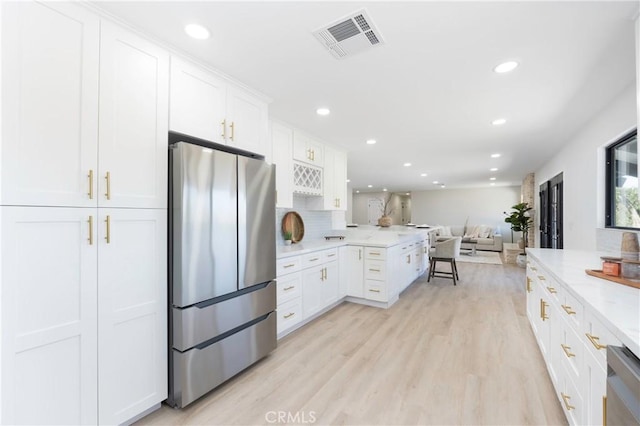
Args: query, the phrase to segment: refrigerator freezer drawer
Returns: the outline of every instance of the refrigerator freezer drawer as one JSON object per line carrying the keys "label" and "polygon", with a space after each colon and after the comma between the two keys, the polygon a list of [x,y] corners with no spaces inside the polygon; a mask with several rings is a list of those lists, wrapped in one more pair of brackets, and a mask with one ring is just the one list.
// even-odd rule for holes
{"label": "refrigerator freezer drawer", "polygon": [[172,344],[174,349],[184,351],[269,313],[276,309],[276,281],[271,281],[265,286],[256,286],[258,289],[212,304],[198,304],[185,309],[172,308],[173,322],[173,329]]}
{"label": "refrigerator freezer drawer", "polygon": [[276,313],[272,312],[266,319],[202,349],[195,348],[183,353],[172,349],[173,365],[172,377],[173,383],[173,391],[168,401],[173,407],[184,407],[265,356],[276,348]]}

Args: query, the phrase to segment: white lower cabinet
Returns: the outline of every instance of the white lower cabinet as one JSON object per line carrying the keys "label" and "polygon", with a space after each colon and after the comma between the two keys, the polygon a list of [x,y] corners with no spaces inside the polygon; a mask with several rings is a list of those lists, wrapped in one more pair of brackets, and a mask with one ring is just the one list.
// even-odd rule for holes
{"label": "white lower cabinet", "polygon": [[604,417],[606,402],[606,345],[622,345],[608,330],[577,298],[564,284],[553,279],[548,271],[533,260],[528,260],[526,282],[527,314],[561,405],[570,424],[574,425],[587,424],[591,425],[606,424]]}
{"label": "white lower cabinet", "polygon": [[282,258],[277,261],[277,269],[278,273],[277,308],[278,315],[277,332],[280,337],[291,331],[303,321],[311,320],[318,314],[342,298],[340,271],[339,252],[338,248],[315,251],[304,255]]}
{"label": "white lower cabinet", "polygon": [[122,423],[166,399],[167,384],[166,335],[166,210],[17,207],[0,207],[2,222],[2,274],[0,279],[2,307],[2,424],[105,424]]}
{"label": "white lower cabinet", "polygon": [[348,296],[363,298],[364,296],[364,247],[358,246],[348,246],[344,248],[346,256],[346,274],[345,278],[347,282],[346,291]]}

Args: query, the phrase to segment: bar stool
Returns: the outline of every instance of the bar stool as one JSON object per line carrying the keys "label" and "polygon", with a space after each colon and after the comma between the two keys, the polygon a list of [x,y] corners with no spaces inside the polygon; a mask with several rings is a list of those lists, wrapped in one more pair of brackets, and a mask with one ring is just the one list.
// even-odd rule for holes
{"label": "bar stool", "polygon": [[[453,237],[444,241],[436,242],[433,253],[430,257],[430,263],[428,281],[433,277],[452,278],[454,285],[457,285],[457,281],[459,277],[455,258],[459,257],[462,238],[460,237]],[[452,272],[444,271],[437,271],[436,266],[437,262],[445,262],[449,263]]]}

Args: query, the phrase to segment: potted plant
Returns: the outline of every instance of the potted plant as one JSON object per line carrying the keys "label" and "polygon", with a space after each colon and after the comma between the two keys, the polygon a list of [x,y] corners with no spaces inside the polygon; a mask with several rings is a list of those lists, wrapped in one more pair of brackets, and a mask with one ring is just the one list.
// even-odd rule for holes
{"label": "potted plant", "polygon": [[392,218],[390,216],[394,210],[390,207],[390,202],[393,196],[393,193],[389,193],[387,198],[383,200],[382,216],[378,220],[378,225],[382,227],[387,227],[391,226],[392,222]]}
{"label": "potted plant", "polygon": [[290,231],[284,231],[283,234],[285,245],[291,245],[292,241],[292,232]]}
{"label": "potted plant", "polygon": [[532,222],[529,211],[533,209],[523,202],[512,206],[513,211],[509,213],[505,212],[503,213],[506,215],[505,222],[511,224],[511,231],[522,232],[522,237],[518,242],[519,247],[524,250],[526,248],[527,244],[528,231],[531,226]]}

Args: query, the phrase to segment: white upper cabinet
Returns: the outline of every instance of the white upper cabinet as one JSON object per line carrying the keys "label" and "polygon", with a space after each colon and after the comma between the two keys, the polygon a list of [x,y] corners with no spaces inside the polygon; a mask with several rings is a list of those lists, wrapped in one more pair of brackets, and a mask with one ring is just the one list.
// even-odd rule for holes
{"label": "white upper cabinet", "polygon": [[276,167],[276,207],[283,208],[293,208],[293,130],[278,123],[273,122],[271,127],[272,143],[272,160]]}
{"label": "white upper cabinet", "polygon": [[311,209],[320,210],[347,210],[347,188],[346,179],[347,161],[345,152],[336,150],[328,146],[324,146],[324,166],[323,173],[324,185],[323,196],[311,198],[307,199],[307,207]]}
{"label": "white upper cabinet", "polygon": [[166,192],[167,173],[169,68],[169,56],[167,52],[142,38],[104,21],[101,33],[99,158],[98,195],[99,205],[112,207],[167,208]]}
{"label": "white upper cabinet", "polygon": [[215,142],[224,143],[225,134],[226,90],[226,82],[201,68],[175,57],[171,57],[171,66],[170,126],[171,130]]}
{"label": "white upper cabinet", "polygon": [[90,173],[97,176],[98,91],[99,43],[99,19],[81,8],[65,3],[3,2],[2,7],[2,100],[1,192],[0,205],[34,205],[89,206],[95,205],[95,184],[91,185]]}
{"label": "white upper cabinet", "polygon": [[271,150],[268,138],[268,104],[261,99],[221,78],[205,69],[176,57],[171,58],[171,83],[170,126],[171,130],[263,155],[269,154]]}
{"label": "white upper cabinet", "polygon": [[323,144],[302,132],[296,130],[294,133],[294,153],[293,155],[294,159],[299,161],[314,165],[318,167],[323,167],[324,163],[324,148]]}

